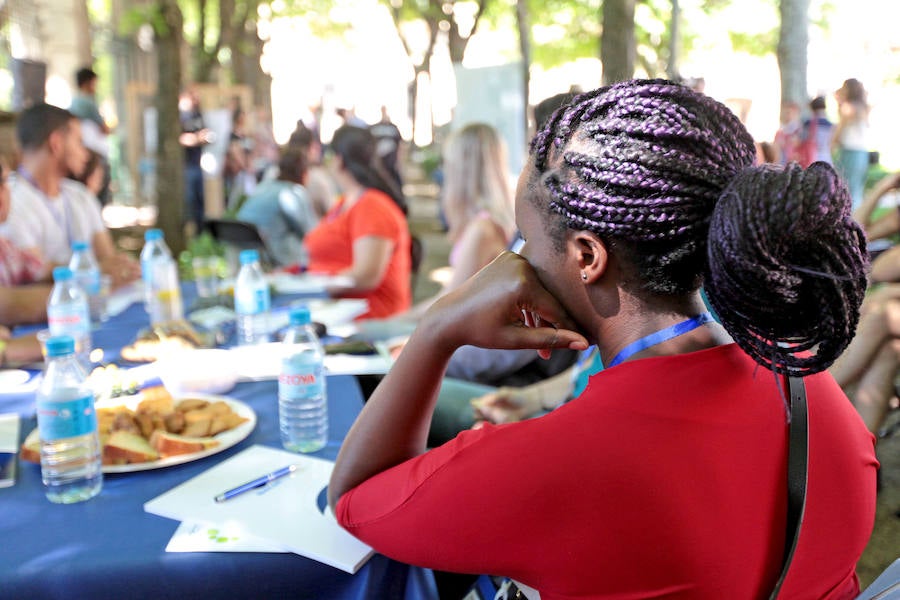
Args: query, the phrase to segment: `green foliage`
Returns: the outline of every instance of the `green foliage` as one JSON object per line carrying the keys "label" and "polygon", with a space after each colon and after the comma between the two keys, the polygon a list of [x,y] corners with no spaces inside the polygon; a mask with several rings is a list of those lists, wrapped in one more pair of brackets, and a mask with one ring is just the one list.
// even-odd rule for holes
{"label": "green foliage", "polygon": [[529,8],[532,27],[532,62],[544,68],[550,68],[561,65],[578,58],[599,56],[601,28],[601,3],[597,0],[580,1],[552,0],[545,2],[538,0],[529,0]]}
{"label": "green foliage", "polygon": [[118,33],[122,36],[129,36],[133,34],[143,25],[149,24],[157,35],[168,35],[168,26],[165,21],[161,8],[158,4],[149,5],[134,6],[125,11],[118,25]]}
{"label": "green foliage", "polygon": [[730,31],[729,35],[733,49],[738,52],[743,52],[755,56],[765,56],[774,52],[777,47],[779,34],[778,28],[767,31],[756,33],[740,32]]}

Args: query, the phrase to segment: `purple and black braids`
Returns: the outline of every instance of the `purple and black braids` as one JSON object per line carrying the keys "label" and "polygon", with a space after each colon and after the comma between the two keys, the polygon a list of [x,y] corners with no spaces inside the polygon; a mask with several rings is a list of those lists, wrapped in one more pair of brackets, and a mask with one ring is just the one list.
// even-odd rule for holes
{"label": "purple and black braids", "polygon": [[786,167],[760,167],[742,172],[728,185],[713,213],[710,226],[708,262],[704,285],[710,302],[724,326],[739,345],[759,363],[781,373],[800,376],[823,370],[832,364],[854,336],[867,283],[866,273],[868,264],[865,234],[850,214],[851,202],[847,188],[830,165],[818,161],[805,170],[794,162]]}
{"label": "purple and black braids", "polygon": [[660,80],[635,80],[596,90],[577,97],[565,108],[557,112],[531,143],[535,165],[551,194],[551,209],[560,214],[569,228],[590,230],[614,244],[618,254],[638,271],[629,283],[636,291],[656,295],[682,295],[697,289],[701,283],[702,263],[710,214],[722,190],[736,173],[752,164],[756,154],[753,140],[733,113],[723,105],[684,86]]}
{"label": "purple and black braids", "polygon": [[[549,193],[549,208],[570,229],[589,230],[601,237],[624,267],[623,286],[649,301],[680,297],[695,291],[705,281],[707,295],[729,333],[757,361],[780,372],[803,375],[828,368],[854,335],[865,285],[865,237],[850,217],[847,194],[831,168],[819,165],[806,171],[793,166],[783,170],[751,168],[756,153],[752,138],[729,108],[682,85],[660,80],[633,80],[580,95],[555,113],[533,140],[531,150],[537,176]],[[812,357],[797,357],[805,351],[815,351]]]}

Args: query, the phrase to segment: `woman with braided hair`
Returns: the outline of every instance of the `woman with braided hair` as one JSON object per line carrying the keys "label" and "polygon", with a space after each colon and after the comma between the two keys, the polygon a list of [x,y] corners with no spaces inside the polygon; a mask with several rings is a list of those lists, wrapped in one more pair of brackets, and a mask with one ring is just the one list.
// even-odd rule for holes
{"label": "woman with braided hair", "polygon": [[[520,178],[516,202],[517,223],[526,241],[520,256],[507,252],[429,309],[390,373],[371,397],[344,443],[329,485],[330,502],[340,523],[380,552],[403,561],[444,570],[505,575],[538,591],[542,599],[601,598],[766,598],[779,577],[785,544],[788,410],[783,375],[803,375],[809,400],[809,473],[802,533],[780,598],[851,598],[859,591],[854,567],[869,537],[874,517],[876,461],[874,439],[826,369],[854,335],[866,283],[865,238],[850,216],[848,192],[830,166],[752,167],[755,145],[737,118],[722,104],[673,82],[636,80],[582,94],[557,112],[533,140],[530,160]],[[501,348],[578,349],[596,344],[606,369],[593,377],[581,396],[541,418],[464,432],[446,444],[426,452],[425,439],[441,375],[453,350],[464,344]],[[706,313],[698,290],[702,283],[722,325]]]}

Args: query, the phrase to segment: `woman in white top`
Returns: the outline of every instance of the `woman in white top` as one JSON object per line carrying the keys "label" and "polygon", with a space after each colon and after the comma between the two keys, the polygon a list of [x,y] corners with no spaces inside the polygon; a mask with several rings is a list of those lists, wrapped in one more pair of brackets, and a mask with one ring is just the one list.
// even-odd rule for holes
{"label": "woman in white top", "polygon": [[835,94],[839,107],[839,119],[831,145],[836,151],[836,167],[846,181],[850,192],[854,209],[862,203],[865,182],[868,169],[869,154],[867,140],[869,107],[867,103],[866,92],[861,82],[856,79],[847,79]]}

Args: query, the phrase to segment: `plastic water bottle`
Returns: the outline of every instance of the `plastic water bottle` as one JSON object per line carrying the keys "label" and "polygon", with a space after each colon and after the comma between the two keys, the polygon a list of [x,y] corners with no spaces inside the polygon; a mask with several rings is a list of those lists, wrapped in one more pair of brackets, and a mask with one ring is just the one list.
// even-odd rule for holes
{"label": "plastic water bottle", "polygon": [[291,452],[314,452],[324,447],[328,438],[327,404],[324,368],[324,351],[310,321],[310,313],[306,307],[292,309],[290,316],[290,326],[283,340],[282,364],[278,384],[280,434],[283,446]]}
{"label": "plastic water bottle", "polygon": [[269,341],[269,313],[271,302],[269,287],[260,266],[258,250],[245,250],[240,253],[240,262],[241,266],[234,286],[235,306],[237,317],[238,343],[242,345],[258,344]]}
{"label": "plastic water bottle", "polygon": [[175,320],[183,319],[184,312],[178,273],[178,266],[172,257],[160,256],[152,260],[150,264],[151,274],[151,301],[149,305],[150,324],[157,324]]}
{"label": "plastic water bottle", "polygon": [[164,258],[172,259],[171,252],[165,243],[163,233],[160,229],[150,229],[145,232],[145,243],[140,255],[140,261],[145,294],[145,307],[148,313],[152,313],[152,305],[154,301],[154,296],[152,288],[153,282],[153,264],[157,259]]}
{"label": "plastic water bottle", "polygon": [[92,498],[100,492],[102,485],[101,452],[93,394],[86,382],[87,375],[74,353],[74,339],[66,335],[49,338],[46,344],[48,364],[36,397],[37,418],[41,448],[41,470],[47,498],[54,503],[74,503]]}
{"label": "plastic water bottle", "polygon": [[105,319],[105,303],[101,295],[101,274],[99,266],[88,243],[79,241],[72,244],[73,253],[69,263],[69,267],[73,274],[75,282],[80,286],[87,296],[91,321],[97,323]]}
{"label": "plastic water bottle", "polygon": [[75,342],[78,356],[85,368],[90,364],[89,355],[92,348],[90,330],[90,321],[88,301],[84,292],[74,279],[72,271],[69,267],[61,266],[53,269],[54,286],[49,297],[47,309],[49,334],[53,336],[67,335],[72,337]]}

